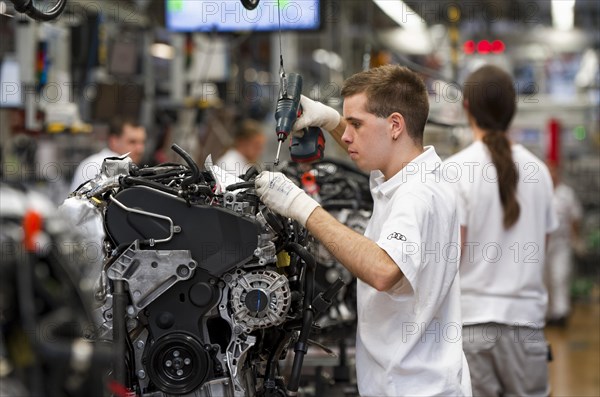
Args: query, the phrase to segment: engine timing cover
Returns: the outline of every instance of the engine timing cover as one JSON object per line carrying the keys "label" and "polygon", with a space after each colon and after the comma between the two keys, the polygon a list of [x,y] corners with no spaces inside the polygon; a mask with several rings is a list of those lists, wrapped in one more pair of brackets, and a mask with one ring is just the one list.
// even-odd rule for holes
{"label": "engine timing cover", "polygon": [[[190,250],[193,259],[198,262],[198,266],[214,276],[218,276],[251,259],[258,244],[259,228],[255,222],[239,215],[228,209],[208,206],[190,206],[182,199],[154,189],[143,187],[132,187],[117,194],[115,198],[127,207],[169,217],[175,225],[180,227],[181,231],[175,234],[170,241],[156,244],[154,248],[162,250]],[[107,233],[116,245],[131,243],[136,240],[163,239],[169,236],[169,225],[167,221],[141,214],[126,211],[113,202],[109,203],[105,216]]]}

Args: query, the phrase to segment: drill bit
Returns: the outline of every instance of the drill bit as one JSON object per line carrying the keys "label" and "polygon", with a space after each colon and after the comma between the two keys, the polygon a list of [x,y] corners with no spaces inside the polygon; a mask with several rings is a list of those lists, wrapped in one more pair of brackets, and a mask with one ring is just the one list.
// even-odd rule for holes
{"label": "drill bit", "polygon": [[280,150],[282,145],[283,140],[280,139],[278,145],[278,147],[274,163],[274,164],[276,167],[279,163]]}

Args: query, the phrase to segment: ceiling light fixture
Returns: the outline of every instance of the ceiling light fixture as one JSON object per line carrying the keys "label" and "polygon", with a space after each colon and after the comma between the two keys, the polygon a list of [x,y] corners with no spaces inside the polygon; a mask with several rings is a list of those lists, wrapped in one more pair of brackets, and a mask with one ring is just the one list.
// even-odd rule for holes
{"label": "ceiling light fixture", "polygon": [[427,26],[423,19],[413,10],[401,0],[373,0],[376,5],[392,19],[401,26],[410,30],[426,30]]}
{"label": "ceiling light fixture", "polygon": [[563,31],[568,31],[573,29],[574,25],[574,10],[575,0],[552,0],[551,7],[553,26],[557,29]]}
{"label": "ceiling light fixture", "polygon": [[175,54],[174,48],[170,45],[165,43],[155,43],[151,45],[150,51],[152,56],[157,58],[164,59],[173,59]]}

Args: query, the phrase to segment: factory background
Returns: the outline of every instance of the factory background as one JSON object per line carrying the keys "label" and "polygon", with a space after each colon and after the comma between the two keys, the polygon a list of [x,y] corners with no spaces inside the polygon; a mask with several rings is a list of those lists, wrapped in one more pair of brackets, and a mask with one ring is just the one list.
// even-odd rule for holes
{"label": "factory background", "polygon": [[[361,70],[390,63],[404,65],[421,74],[430,94],[430,115],[425,131],[425,144],[433,144],[443,160],[468,145],[472,138],[462,107],[461,85],[468,74],[485,63],[496,64],[514,75],[519,107],[511,128],[511,137],[544,161],[558,165],[564,182],[574,190],[583,210],[580,226],[581,245],[574,251],[573,272],[569,282],[572,310],[567,323],[550,325],[545,329],[554,354],[549,373],[554,396],[600,396],[600,25],[600,3],[593,0],[486,0],[458,2],[442,0],[423,1],[259,0],[260,19],[249,13],[241,1],[179,0],[68,0],[60,16],[48,22],[39,22],[15,10],[12,1],[0,1],[0,145],[2,181],[19,184],[41,194],[56,208],[69,196],[72,177],[81,160],[105,147],[111,122],[116,118],[133,118],[146,128],[147,136],[142,164],[154,165],[179,159],[170,148],[175,142],[202,165],[208,155],[218,159],[233,143],[237,119],[250,118],[260,121],[268,140],[260,161],[264,167],[272,167],[277,146],[274,113],[279,93],[280,55],[286,71],[303,75],[303,94],[342,111],[340,91],[344,79]],[[305,358],[303,395],[352,395],[352,349],[343,350],[354,343],[352,337],[340,336],[331,344],[337,358],[314,350]],[[15,352],[23,341],[12,335],[3,335],[3,360],[11,354],[21,358],[10,365],[17,374],[29,359]],[[325,148],[325,158],[352,164],[330,139]],[[289,161],[288,149],[282,150],[282,161]],[[53,2],[40,0],[48,8]]]}

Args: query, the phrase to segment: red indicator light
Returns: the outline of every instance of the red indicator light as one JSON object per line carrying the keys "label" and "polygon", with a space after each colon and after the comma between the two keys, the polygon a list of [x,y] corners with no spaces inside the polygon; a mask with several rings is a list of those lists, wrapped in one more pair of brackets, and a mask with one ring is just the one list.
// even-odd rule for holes
{"label": "red indicator light", "polygon": [[506,47],[505,46],[504,42],[500,40],[496,40],[492,42],[491,47],[491,51],[496,54],[504,52]]}
{"label": "red indicator light", "polygon": [[467,40],[463,45],[463,50],[465,54],[473,54],[475,51],[475,42],[472,40]]}
{"label": "red indicator light", "polygon": [[490,42],[486,40],[483,40],[479,42],[477,46],[477,52],[481,54],[487,54],[491,52],[492,50],[492,46]]}

